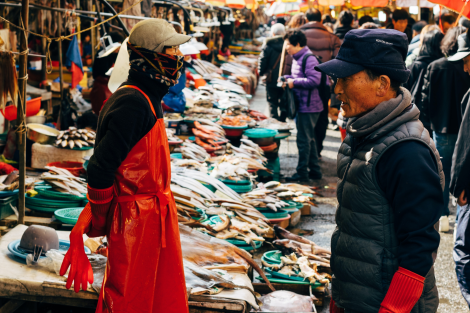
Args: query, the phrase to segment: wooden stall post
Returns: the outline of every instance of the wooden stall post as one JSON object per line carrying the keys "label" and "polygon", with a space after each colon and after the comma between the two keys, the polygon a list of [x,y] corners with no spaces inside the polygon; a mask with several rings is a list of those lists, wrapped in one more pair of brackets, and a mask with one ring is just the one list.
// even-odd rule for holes
{"label": "wooden stall post", "polygon": [[19,149],[19,193],[18,210],[19,214],[18,219],[18,224],[24,224],[25,208],[25,187],[26,165],[26,135],[25,120],[26,98],[27,70],[28,49],[26,29],[28,29],[29,19],[29,0],[22,0],[22,26],[25,30],[20,39],[21,54],[19,60],[19,80],[18,84],[19,90],[19,98],[20,100],[17,106],[17,137]]}

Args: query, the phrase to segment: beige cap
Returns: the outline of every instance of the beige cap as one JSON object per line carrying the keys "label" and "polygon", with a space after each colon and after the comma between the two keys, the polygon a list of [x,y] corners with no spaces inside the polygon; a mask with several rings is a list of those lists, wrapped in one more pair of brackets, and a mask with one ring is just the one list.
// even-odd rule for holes
{"label": "beige cap", "polygon": [[189,41],[193,37],[177,33],[173,26],[164,19],[151,18],[139,22],[133,27],[129,36],[129,42],[133,45],[142,47],[146,49],[160,53],[162,52],[165,46],[178,46]]}

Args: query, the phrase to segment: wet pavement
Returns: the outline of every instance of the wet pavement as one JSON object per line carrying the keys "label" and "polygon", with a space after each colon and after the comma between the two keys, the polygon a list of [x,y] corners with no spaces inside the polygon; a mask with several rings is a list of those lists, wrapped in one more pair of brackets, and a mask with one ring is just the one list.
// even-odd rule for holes
{"label": "wet pavement", "polygon": [[[336,173],[336,156],[341,143],[340,132],[331,129],[331,124],[324,143],[320,164],[323,176],[322,180],[310,180],[310,186],[318,187],[319,196],[315,200],[319,206],[312,207],[310,216],[302,216],[300,222],[295,228],[314,233],[305,237],[324,247],[330,247],[330,241],[335,225],[334,216],[337,204],[336,193],[337,178]],[[449,232],[441,234],[441,241],[435,265],[435,270],[440,302],[437,313],[458,313],[469,312],[468,307],[460,292],[456,278],[452,256],[453,240],[453,229],[455,218],[455,207],[450,204],[451,217],[450,215],[451,227]],[[280,150],[281,180],[294,174],[298,159],[297,155],[295,123],[291,122],[294,129],[291,136],[281,142]],[[267,115],[269,113],[264,86],[259,86],[256,94],[251,103],[251,108]],[[317,308],[318,313],[325,313],[329,312],[327,305]]]}

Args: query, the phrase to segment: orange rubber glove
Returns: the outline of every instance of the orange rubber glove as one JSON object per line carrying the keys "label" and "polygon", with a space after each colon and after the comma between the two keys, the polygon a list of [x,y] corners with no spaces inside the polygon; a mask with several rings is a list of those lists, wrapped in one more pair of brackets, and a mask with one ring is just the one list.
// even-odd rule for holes
{"label": "orange rubber glove", "polygon": [[345,312],[344,309],[341,309],[337,307],[333,299],[334,298],[331,298],[329,307],[330,313],[343,313]]}
{"label": "orange rubber glove", "polygon": [[[92,219],[92,231],[100,236],[106,235],[106,225],[107,215],[110,208],[113,197],[113,191],[114,187],[112,186],[106,189],[96,189],[88,186],[88,192],[87,197],[89,201],[91,207]],[[90,237],[96,237],[89,234],[86,234]]]}
{"label": "orange rubber glove", "polygon": [[92,215],[90,206],[88,203],[80,215],[76,225],[75,225],[70,234],[70,247],[67,252],[62,263],[60,271],[60,275],[64,277],[70,265],[70,270],[66,284],[66,288],[69,289],[74,281],[74,290],[77,294],[80,290],[80,286],[83,290],[87,290],[87,283],[93,284],[93,273],[91,265],[85,253],[84,247],[83,234],[90,232],[91,228]]}
{"label": "orange rubber glove", "polygon": [[401,267],[398,270],[394,275],[388,291],[383,301],[382,301],[379,313],[409,313],[413,308],[421,296],[424,286],[424,282],[425,278],[415,273]]}

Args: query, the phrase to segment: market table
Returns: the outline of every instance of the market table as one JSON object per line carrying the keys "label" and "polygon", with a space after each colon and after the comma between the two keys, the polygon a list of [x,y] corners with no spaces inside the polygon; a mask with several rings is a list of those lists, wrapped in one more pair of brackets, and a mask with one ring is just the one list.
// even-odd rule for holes
{"label": "market table", "polygon": [[[28,267],[23,259],[18,258],[9,252],[8,245],[12,241],[20,239],[27,228],[25,225],[19,225],[0,238],[0,298],[10,300],[0,308],[1,313],[13,312],[26,302],[35,302],[55,304],[86,308],[96,308],[98,295],[90,285],[87,291],[74,292],[65,288],[66,278],[44,270]],[[256,305],[254,298],[247,290],[225,290],[214,296],[197,296],[191,295],[189,303],[190,312],[195,313],[236,312],[242,313],[250,312],[252,304]],[[230,273],[234,278],[234,282],[238,284],[252,285],[246,274]],[[68,240],[70,231],[57,231],[59,239]],[[31,313],[36,312],[29,309]]]}

